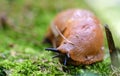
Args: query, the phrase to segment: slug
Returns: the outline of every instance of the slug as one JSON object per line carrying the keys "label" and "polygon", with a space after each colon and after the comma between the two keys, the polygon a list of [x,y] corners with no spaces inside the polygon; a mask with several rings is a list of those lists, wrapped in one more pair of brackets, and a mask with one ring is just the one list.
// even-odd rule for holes
{"label": "slug", "polygon": [[57,14],[57,15],[50,25],[50,28],[49,26],[48,31],[45,37],[45,40],[49,41],[53,46],[55,48],[47,48],[44,50],[53,51],[51,52],[55,52],[58,54],[54,57],[58,57],[60,62],[65,65],[69,64],[70,65],[76,65],[74,66],[81,65],[88,65],[97,62],[102,61],[104,56],[103,47],[103,32],[102,27],[100,22],[95,15],[91,12],[87,10],[75,9],[70,9],[68,10],[62,11],[61,13]]}

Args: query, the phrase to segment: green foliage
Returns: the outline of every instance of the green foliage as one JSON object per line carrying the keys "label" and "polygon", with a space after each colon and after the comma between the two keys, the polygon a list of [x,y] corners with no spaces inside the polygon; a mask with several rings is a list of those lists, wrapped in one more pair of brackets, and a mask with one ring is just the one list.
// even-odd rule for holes
{"label": "green foliage", "polygon": [[47,28],[51,21],[54,17],[56,13],[64,9],[71,8],[84,8],[89,9],[87,5],[85,4],[83,0],[75,0],[77,1],[71,0],[65,0],[67,1],[61,0],[36,0],[1,0],[0,3],[0,15],[2,15],[2,13],[5,13],[8,21],[8,26],[9,28],[5,30],[4,29],[0,29],[0,70],[0,76],[6,74],[12,76],[36,76],[44,74],[53,76],[56,75],[82,75],[89,74],[97,76],[100,75],[106,75],[110,74],[110,67],[109,69],[110,64],[109,60],[106,59],[102,62],[98,63],[88,66],[80,66],[76,67],[72,66],[64,67],[59,63],[58,59],[52,59],[52,57],[54,54],[50,52],[47,52],[44,50],[45,48],[50,46],[51,45],[41,43],[43,39],[46,32]]}

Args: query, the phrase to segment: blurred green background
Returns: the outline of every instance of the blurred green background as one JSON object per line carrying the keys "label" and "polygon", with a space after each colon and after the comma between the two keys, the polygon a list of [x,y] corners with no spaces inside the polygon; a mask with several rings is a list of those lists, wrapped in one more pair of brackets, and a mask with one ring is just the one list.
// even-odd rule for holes
{"label": "blurred green background", "polygon": [[[45,48],[51,46],[48,44],[42,44],[41,42],[43,39],[46,32],[47,28],[52,20],[55,16],[55,15],[61,11],[66,9],[77,8],[90,10],[100,19],[102,24],[106,24],[112,25],[109,27],[115,27],[115,29],[111,29],[114,34],[115,34],[114,39],[115,37],[116,42],[119,42],[119,35],[118,35],[120,23],[119,22],[120,15],[117,13],[120,11],[118,1],[120,4],[120,1],[116,0],[111,0],[114,1],[114,4],[107,3],[107,1],[101,0],[50,0],[0,0],[0,51],[0,76],[4,75],[17,76],[37,76],[42,74],[55,75],[55,74],[62,75],[83,75],[87,76],[91,74],[91,76],[111,75],[113,74],[110,68],[110,62],[109,55],[106,55],[104,61],[99,63],[94,64],[89,66],[84,66],[84,67],[81,65],[77,67],[72,66],[68,66],[68,68],[67,72],[63,71],[62,66],[57,59],[52,59],[53,53],[44,51]],[[116,43],[117,46],[119,46],[119,43]],[[107,52],[108,50],[104,51]],[[108,47],[104,48],[107,49],[107,48]]]}

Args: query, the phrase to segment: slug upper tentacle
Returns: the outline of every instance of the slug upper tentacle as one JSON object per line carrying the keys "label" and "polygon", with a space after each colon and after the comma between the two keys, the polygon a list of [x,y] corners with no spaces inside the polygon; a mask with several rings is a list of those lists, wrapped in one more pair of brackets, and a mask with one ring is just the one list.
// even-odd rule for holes
{"label": "slug upper tentacle", "polygon": [[59,51],[55,48],[47,48],[44,50],[55,52],[59,53],[61,51]]}

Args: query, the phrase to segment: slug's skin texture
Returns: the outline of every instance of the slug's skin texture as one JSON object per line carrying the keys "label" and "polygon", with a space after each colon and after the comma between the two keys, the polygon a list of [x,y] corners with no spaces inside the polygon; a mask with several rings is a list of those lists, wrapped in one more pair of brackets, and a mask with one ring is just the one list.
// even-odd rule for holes
{"label": "slug's skin texture", "polygon": [[[77,9],[71,9],[62,12],[57,15],[51,24],[48,30],[48,32],[46,36],[46,38],[50,40],[55,47],[56,45],[57,50],[61,52],[59,53],[64,56],[64,55],[69,54],[70,58],[68,59],[67,64],[78,65],[82,64],[85,65],[91,64],[100,61],[104,60],[103,59],[104,54],[103,53],[103,34],[100,22],[99,21],[90,11]],[[59,58],[60,62],[64,62],[64,57],[61,57]],[[59,32],[61,32],[64,37],[64,38],[61,36]],[[56,26],[57,28],[59,30],[56,30]]]}

